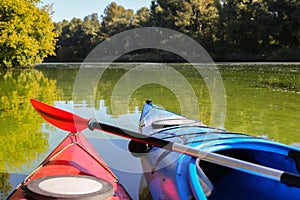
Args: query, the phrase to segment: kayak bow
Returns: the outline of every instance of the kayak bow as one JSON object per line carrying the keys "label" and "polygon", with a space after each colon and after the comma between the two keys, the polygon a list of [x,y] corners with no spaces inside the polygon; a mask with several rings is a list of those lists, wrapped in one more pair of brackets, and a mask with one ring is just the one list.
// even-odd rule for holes
{"label": "kayak bow", "polygon": [[[81,132],[77,132],[73,133],[69,133],[67,136],[55,149],[15,190],[8,199],[12,200],[29,199],[37,199],[41,200],[50,199],[109,199],[113,200],[122,199],[130,199],[129,195],[118,181],[117,177],[115,175]],[[71,131],[75,130],[74,125],[70,126]],[[68,127],[64,123],[65,131]],[[38,112],[44,117],[42,112]],[[46,115],[46,119],[51,117]],[[33,104],[36,100],[32,100]],[[50,105],[48,109],[52,107]],[[65,117],[63,114],[61,117]]]}
{"label": "kayak bow", "polygon": [[[190,119],[171,112],[152,104],[152,101],[147,101],[142,112],[140,122],[140,131],[146,136],[150,135],[163,140],[175,141],[183,146],[189,146],[202,152],[204,151],[215,154],[237,159],[243,162],[250,163],[261,166],[262,171],[258,170],[247,171],[247,164],[240,169],[239,163],[234,164],[235,167],[229,167],[223,164],[219,164],[217,159],[212,162],[208,159],[204,157],[197,158],[165,150],[160,148],[154,147],[146,154],[141,159],[143,168],[145,172],[146,185],[153,199],[158,199],[162,198],[169,199],[226,199],[255,199],[259,200],[272,199],[299,199],[300,195],[300,150],[295,148],[268,140],[243,134],[233,133],[205,126],[199,120],[192,123]],[[278,179],[274,177],[267,177],[274,171],[281,171],[278,175]]]}

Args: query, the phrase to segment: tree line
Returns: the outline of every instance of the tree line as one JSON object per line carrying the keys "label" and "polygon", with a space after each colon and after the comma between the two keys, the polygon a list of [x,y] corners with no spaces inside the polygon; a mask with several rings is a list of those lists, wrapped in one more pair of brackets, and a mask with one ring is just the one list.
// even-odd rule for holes
{"label": "tree line", "polygon": [[[100,17],[96,14],[86,16],[83,20],[74,18],[70,21],[65,20],[61,22],[55,23],[55,29],[59,31],[59,35],[57,45],[56,56],[49,59],[49,61],[82,61],[89,52],[98,44],[104,40],[116,34],[133,28],[154,26],[167,28],[181,32],[193,38],[207,50],[214,60],[225,61],[272,61],[299,60],[300,56],[300,2],[296,0],[187,0],[155,0],[151,2],[150,8],[143,7],[135,12],[130,9],[126,9],[122,6],[118,5],[114,2],[108,5]],[[141,61],[153,58],[153,56],[147,56],[147,54],[153,54],[156,50],[142,50],[144,51],[130,53],[132,58],[135,55],[141,55]],[[169,55],[171,59],[179,59],[173,55]],[[129,57],[123,56],[124,61]]]}
{"label": "tree line", "polygon": [[[52,10],[50,5],[38,9],[36,5],[41,0],[1,0],[0,11],[0,66],[10,66],[29,65],[40,62],[45,59],[49,62],[83,61],[86,56],[96,45],[118,33],[134,28],[147,27],[162,27],[178,31],[191,37],[204,47],[215,61],[295,61],[300,59],[300,0],[152,0],[149,8],[143,7],[135,12],[113,2],[108,5],[101,16],[96,13],[87,16],[83,19],[75,18],[52,23],[50,17]],[[130,53],[120,58],[126,61],[174,61],[182,59],[169,53],[151,49],[146,49]]]}

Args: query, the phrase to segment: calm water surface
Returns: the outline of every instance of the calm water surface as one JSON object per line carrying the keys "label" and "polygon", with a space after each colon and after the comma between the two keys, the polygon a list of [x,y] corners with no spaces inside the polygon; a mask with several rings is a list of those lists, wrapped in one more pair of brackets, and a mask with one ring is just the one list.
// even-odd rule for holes
{"label": "calm water surface", "polygon": [[[93,101],[84,97],[77,101],[73,99],[74,92],[73,88],[79,65],[73,64],[52,64],[50,65],[43,65],[34,69],[0,71],[0,125],[1,129],[0,138],[0,199],[4,199],[24,177],[34,169],[56,146],[66,136],[66,132],[59,130],[45,122],[34,110],[29,103],[29,98],[35,98],[50,104],[76,113],[88,118],[92,114],[102,121],[124,127],[128,129],[137,130],[139,115],[145,100],[150,98],[155,103],[177,113],[181,113],[180,101],[170,88],[157,84],[145,84],[133,91],[129,99],[125,99],[126,106],[121,102],[112,101],[115,89],[122,77],[139,64],[113,64],[105,71],[95,89],[85,88],[94,92]],[[296,145],[300,143],[300,65],[218,65],[225,86],[227,103],[224,127],[230,131],[241,132],[253,135],[266,137],[290,145]],[[106,161],[118,175],[122,184],[126,186],[132,196],[137,200],[138,192],[140,167],[139,160],[131,156],[127,151],[127,140],[97,132],[84,131],[84,133]],[[184,76],[192,87],[198,99],[198,105],[200,109],[198,115],[189,117],[200,119],[206,124],[210,124],[212,117],[211,102],[210,95],[204,81],[194,68],[181,64],[170,64],[169,66],[175,69]],[[158,71],[161,65],[149,64],[149,68]],[[190,98],[184,94],[179,98]],[[181,88],[180,83],[175,87]],[[193,105],[183,105],[188,107]]]}

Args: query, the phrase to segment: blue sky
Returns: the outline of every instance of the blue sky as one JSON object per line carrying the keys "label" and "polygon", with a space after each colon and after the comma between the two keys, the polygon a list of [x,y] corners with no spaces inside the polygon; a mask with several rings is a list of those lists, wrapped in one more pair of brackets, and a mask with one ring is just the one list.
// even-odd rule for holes
{"label": "blue sky", "polygon": [[108,5],[112,2],[116,2],[117,4],[122,6],[126,8],[127,9],[132,9],[135,11],[140,8],[144,6],[145,7],[149,7],[151,3],[151,0],[117,0],[113,1],[109,0],[42,0],[43,4],[53,4],[54,12],[52,16],[52,20],[56,22],[61,21],[64,19],[70,20],[74,17],[83,19],[86,16],[93,13],[98,13],[99,16],[102,15],[105,8]]}

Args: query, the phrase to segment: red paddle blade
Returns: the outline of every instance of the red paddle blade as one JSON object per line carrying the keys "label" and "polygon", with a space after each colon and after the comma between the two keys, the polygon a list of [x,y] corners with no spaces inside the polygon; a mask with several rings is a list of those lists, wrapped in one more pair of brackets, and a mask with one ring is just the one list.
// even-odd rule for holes
{"label": "red paddle blade", "polygon": [[34,99],[31,99],[31,104],[44,119],[53,125],[63,130],[75,133],[83,130],[87,128],[88,128],[88,121],[90,120],[85,119],[74,114],[46,104]]}

